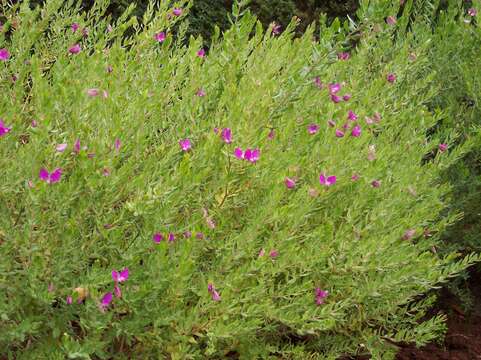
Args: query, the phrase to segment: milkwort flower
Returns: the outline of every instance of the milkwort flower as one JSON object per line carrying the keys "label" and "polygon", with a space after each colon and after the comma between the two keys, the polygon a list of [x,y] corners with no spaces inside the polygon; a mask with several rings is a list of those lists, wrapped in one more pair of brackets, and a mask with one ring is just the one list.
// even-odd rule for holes
{"label": "milkwort flower", "polygon": [[395,82],[397,78],[395,74],[391,73],[389,73],[386,78],[388,82],[393,83]]}
{"label": "milkwort flower", "polygon": [[291,189],[295,187],[296,186],[296,182],[292,179],[288,177],[286,177],[284,182],[285,182],[286,187],[289,189]]}
{"label": "milkwort flower", "polygon": [[11,127],[7,127],[4,123],[2,119],[0,119],[0,138],[11,131]]}
{"label": "milkwort flower", "polygon": [[348,115],[348,120],[355,121],[359,120],[358,119],[358,115],[351,110],[349,110]]}
{"label": "milkwort flower", "polygon": [[39,179],[50,184],[56,183],[60,181],[62,173],[62,172],[61,168],[56,168],[53,172],[49,173],[45,168],[41,168],[39,172]]}
{"label": "milkwort flower", "polygon": [[335,184],[337,180],[336,176],[327,176],[323,173],[321,173],[319,179],[320,184],[323,185],[328,186],[328,187]]}
{"label": "milkwort flower", "polygon": [[66,149],[68,145],[66,144],[68,143],[63,143],[56,146],[56,151],[59,152],[64,152]]}
{"label": "milkwort flower", "polygon": [[2,48],[1,50],[0,48],[0,61],[7,61],[10,57],[10,53],[6,48]]}
{"label": "milkwort flower", "polygon": [[164,236],[163,235],[159,233],[155,233],[152,238],[153,241],[158,244],[162,241],[164,240]]}
{"label": "milkwort flower", "polygon": [[68,50],[70,54],[76,54],[80,53],[81,49],[81,46],[78,44],[74,44],[76,45],[71,46]]}
{"label": "milkwort flower", "polygon": [[238,159],[242,160],[243,159],[248,161],[252,163],[256,163],[259,160],[260,156],[260,150],[258,149],[253,149],[253,150],[249,148],[246,149],[245,152],[240,148],[236,148],[234,151],[234,156]]}
{"label": "milkwort flower", "polygon": [[340,138],[344,137],[344,132],[338,129],[336,129],[335,134],[336,137]]}
{"label": "milkwort flower", "polygon": [[79,28],[79,24],[77,23],[72,23],[71,28],[72,32],[75,33]]}
{"label": "milkwort flower", "polygon": [[113,270],[111,274],[112,276],[113,281],[116,282],[120,283],[125,281],[128,279],[129,275],[129,270],[127,267],[125,268],[119,272],[118,272],[115,270]]}
{"label": "milkwort flower", "polygon": [[206,53],[204,49],[199,49],[201,50],[197,51],[197,56],[201,58],[204,58]]}
{"label": "milkwort flower", "polygon": [[196,93],[196,96],[201,97],[207,96],[206,95],[206,93],[204,89],[200,88],[199,88]]}
{"label": "milkwort flower", "polygon": [[160,43],[164,42],[166,38],[166,36],[165,32],[161,32],[154,34],[154,39]]}
{"label": "milkwort flower", "polygon": [[319,125],[315,124],[310,124],[308,127],[308,133],[312,135],[317,133],[319,129]]}
{"label": "milkwort flower", "polygon": [[447,150],[448,146],[448,145],[444,143],[440,143],[438,147],[440,152],[445,152]]}
{"label": "milkwort flower", "polygon": [[328,291],[321,290],[320,288],[316,288],[315,291],[315,302],[318,306],[323,304],[325,299],[328,295],[329,294]]}
{"label": "milkwort flower", "polygon": [[358,125],[356,125],[352,130],[351,135],[354,137],[359,137],[361,134],[361,127]]}
{"label": "milkwort flower", "polygon": [[332,95],[338,93],[341,89],[341,85],[338,83],[332,83],[328,85],[329,91],[330,94]]}
{"label": "milkwort flower", "polygon": [[187,150],[188,152],[191,148],[191,143],[189,139],[181,139],[179,142],[179,144],[182,150],[186,152]]}
{"label": "milkwort flower", "polygon": [[224,128],[221,133],[221,136],[225,143],[228,144],[232,143],[232,133],[230,128]]}
{"label": "milkwort flower", "polygon": [[109,306],[113,298],[113,296],[111,292],[107,292],[102,298],[101,300],[100,309],[103,311],[105,311]]}
{"label": "milkwort flower", "polygon": [[174,8],[172,12],[174,16],[179,17],[177,16],[181,16],[183,11],[182,10],[181,8]]}
{"label": "milkwort flower", "polygon": [[338,52],[338,56],[337,54],[339,60],[348,60],[350,58],[350,54],[347,52],[340,52],[339,54]]}
{"label": "milkwort flower", "polygon": [[396,18],[393,16],[388,16],[386,19],[386,23],[391,26],[396,24],[397,22]]}
{"label": "milkwort flower", "polygon": [[221,298],[219,294],[216,290],[213,284],[211,283],[209,283],[208,286],[208,291],[211,295],[213,301],[217,301],[216,302],[221,300]]}
{"label": "milkwort flower", "polygon": [[469,8],[467,12],[469,16],[474,17],[477,15],[477,10],[474,8]]}

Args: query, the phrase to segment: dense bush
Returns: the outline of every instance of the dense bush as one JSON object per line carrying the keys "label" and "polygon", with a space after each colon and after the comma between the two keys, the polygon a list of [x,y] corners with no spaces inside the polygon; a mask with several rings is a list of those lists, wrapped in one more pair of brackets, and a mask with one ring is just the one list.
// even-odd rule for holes
{"label": "dense bush", "polygon": [[[185,13],[174,15],[171,4],[163,1],[156,14],[148,7],[142,29],[125,14],[110,29],[103,17],[109,2],[99,0],[87,17],[57,0],[49,1],[45,9],[32,11],[25,2],[10,10],[0,38],[2,65],[0,164],[2,169],[0,213],[0,354],[9,358],[131,358],[214,359],[237,355],[246,359],[275,357],[333,359],[342,354],[371,352],[375,358],[390,358],[398,341],[412,341],[423,345],[444,330],[443,316],[423,317],[434,299],[420,297],[477,259],[472,256],[457,262],[455,253],[439,255],[433,250],[443,229],[457,217],[454,213],[444,214],[451,189],[440,182],[441,173],[465,153],[471,141],[445,152],[444,143],[453,139],[427,134],[445,115],[426,108],[438,94],[428,56],[431,44],[403,31],[386,24],[383,19],[399,9],[390,2],[362,6],[358,17],[364,21],[356,53],[338,61],[337,48],[348,39],[339,21],[321,28],[319,42],[313,42],[313,28],[295,40],[292,26],[279,36],[264,31],[251,14],[235,12],[236,25],[222,36],[215,34],[208,55],[203,55],[199,38],[183,45],[182,36],[174,40],[170,30],[181,22]],[[133,37],[123,37],[130,23],[136,29]],[[187,30],[180,24],[180,36]],[[415,47],[417,58],[409,56]]]}

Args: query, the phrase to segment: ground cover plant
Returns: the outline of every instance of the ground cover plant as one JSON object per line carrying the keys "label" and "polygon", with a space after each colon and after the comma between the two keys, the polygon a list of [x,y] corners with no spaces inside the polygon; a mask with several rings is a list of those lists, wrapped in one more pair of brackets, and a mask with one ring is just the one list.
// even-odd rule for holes
{"label": "ground cover plant", "polygon": [[[26,2],[4,10],[5,20],[0,37],[1,85],[0,163],[2,168],[0,212],[0,354],[7,358],[163,358],[180,359],[227,358],[336,358],[344,354],[371,353],[376,359],[393,357],[397,341],[424,344],[444,332],[444,316],[424,317],[435,297],[424,295],[478,259],[474,256],[435,252],[442,231],[459,216],[446,211],[451,188],[442,182],[441,173],[470,150],[471,141],[455,147],[456,133],[428,134],[443,115],[426,107],[438,94],[429,60],[429,43],[394,25],[399,5],[388,2],[363,2],[359,11],[360,25],[336,22],[321,28],[319,41],[315,41],[312,26],[302,37],[294,39],[295,22],[282,32],[274,27],[265,30],[239,3],[233,7],[233,27],[222,35],[217,31],[207,52],[201,38],[192,38],[184,45],[182,22],[191,4],[186,2],[151,4],[141,20],[130,17],[133,7],[116,21],[103,17],[109,2],[98,1],[89,14],[80,13],[76,4],[53,0],[32,11]],[[344,51],[350,35],[357,36],[357,52]],[[171,28],[180,27],[180,36],[172,37]]]}

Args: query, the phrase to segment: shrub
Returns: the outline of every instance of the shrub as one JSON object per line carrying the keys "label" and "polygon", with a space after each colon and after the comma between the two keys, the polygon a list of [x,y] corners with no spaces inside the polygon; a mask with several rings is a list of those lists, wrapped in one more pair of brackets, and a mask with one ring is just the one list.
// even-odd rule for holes
{"label": "shrub", "polygon": [[[313,42],[312,27],[301,38],[293,39],[293,24],[278,37],[266,32],[248,11],[242,17],[237,6],[234,10],[235,25],[221,37],[217,30],[207,57],[202,55],[200,38],[183,45],[182,36],[174,40],[169,29],[179,24],[181,36],[187,30],[168,2],[147,9],[141,26],[124,13],[110,30],[103,17],[109,2],[99,0],[87,16],[58,0],[50,0],[43,9],[30,10],[26,3],[10,8],[0,39],[0,46],[12,53],[1,68],[3,94],[0,107],[3,119],[0,142],[2,177],[0,211],[0,303],[1,355],[10,358],[133,358],[212,359],[238,355],[243,358],[335,358],[343,354],[370,352],[377,358],[389,358],[394,352],[393,343],[410,340],[422,345],[444,332],[443,316],[423,317],[435,298],[422,296],[478,258],[471,256],[457,261],[454,253],[439,255],[432,251],[443,229],[456,218],[456,213],[442,217],[450,189],[439,181],[441,172],[462,156],[466,147],[437,151],[441,139],[425,135],[441,116],[425,107],[437,94],[426,56],[429,44],[417,44],[413,35],[406,32],[399,42],[392,42],[393,28],[383,23],[366,24],[357,52],[347,61],[337,61],[337,45],[347,40],[338,21],[321,29],[319,42]],[[360,17],[367,20],[393,8],[363,6]],[[408,57],[415,44],[419,55],[414,63]],[[123,37],[131,25],[134,29],[133,36]]]}

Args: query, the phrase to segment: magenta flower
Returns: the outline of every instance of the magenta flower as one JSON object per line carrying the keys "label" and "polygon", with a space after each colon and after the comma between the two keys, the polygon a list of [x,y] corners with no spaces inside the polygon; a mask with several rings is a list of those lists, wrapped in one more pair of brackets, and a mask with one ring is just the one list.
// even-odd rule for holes
{"label": "magenta flower", "polygon": [[337,55],[339,60],[348,60],[350,58],[350,54],[346,52],[340,52],[342,53],[338,53],[338,55]]}
{"label": "magenta flower", "polygon": [[445,152],[447,150],[448,146],[448,145],[444,143],[440,143],[438,147],[440,152]]}
{"label": "magenta flower", "polygon": [[414,236],[416,232],[416,230],[414,229],[409,229],[403,234],[402,239],[405,240],[409,240],[414,237]]}
{"label": "magenta flower", "polygon": [[316,124],[310,124],[308,127],[308,133],[312,135],[317,133],[319,129],[319,126]]}
{"label": "magenta flower", "polygon": [[154,34],[154,39],[160,43],[164,42],[166,38],[166,36],[165,32],[161,32]]}
{"label": "magenta flower", "polygon": [[2,119],[0,119],[0,137],[1,137],[10,132],[11,130],[11,128],[6,126],[4,123]]}
{"label": "magenta flower", "polygon": [[334,120],[330,119],[329,121],[328,119],[328,123],[327,121],[329,127],[335,127],[336,123],[335,124]]}
{"label": "magenta flower", "polygon": [[329,89],[329,93],[332,95],[335,94],[340,91],[341,87],[342,86],[338,83],[332,83],[328,85]]}
{"label": "magenta flower", "polygon": [[152,238],[153,241],[158,244],[162,241],[164,240],[164,236],[163,235],[159,233],[155,233]]}
{"label": "magenta flower", "polygon": [[44,181],[50,184],[56,183],[60,181],[62,173],[62,172],[61,168],[57,168],[51,173],[49,173],[45,168],[41,168],[39,172],[39,176],[40,180]]}
{"label": "magenta flower", "polygon": [[271,250],[269,256],[273,259],[278,257],[279,256],[279,252],[276,250]]}
{"label": "magenta flower", "polygon": [[354,181],[355,181],[359,180],[360,176],[358,174],[354,174],[351,176],[351,180]]}
{"label": "magenta flower", "polygon": [[244,154],[244,158],[248,161],[252,163],[256,163],[259,159],[260,155],[260,150],[258,149],[254,149],[252,150],[248,148],[245,152]]}
{"label": "magenta flower", "polygon": [[119,152],[121,147],[121,142],[119,138],[116,138],[114,143],[114,147],[117,152]]}
{"label": "magenta flower", "polygon": [[354,137],[359,137],[361,134],[361,127],[358,125],[356,125],[352,130],[351,135]]}
{"label": "magenta flower", "polygon": [[56,151],[59,152],[64,152],[66,149],[68,145],[66,144],[68,143],[63,143],[56,146]]}
{"label": "magenta flower", "polygon": [[319,179],[320,184],[323,185],[328,186],[328,187],[333,185],[335,184],[337,180],[336,176],[327,176],[323,173],[321,173]]}
{"label": "magenta flower", "polygon": [[78,23],[74,23],[71,25],[71,29],[74,34],[79,28],[79,24]]}
{"label": "magenta flower", "polygon": [[80,53],[81,49],[81,46],[78,44],[74,44],[76,45],[71,46],[68,50],[70,54],[76,54]]}
{"label": "magenta flower", "polygon": [[201,97],[207,96],[206,95],[206,93],[204,89],[201,88],[197,90],[196,95],[196,96]]}
{"label": "magenta flower", "polygon": [[241,148],[236,148],[234,151],[234,156],[238,159],[244,159],[244,153]]}
{"label": "magenta flower", "polygon": [[221,133],[221,136],[225,143],[228,144],[232,143],[232,136],[231,129],[229,128],[224,128]]}
{"label": "magenta flower", "polygon": [[296,182],[292,179],[288,177],[286,177],[284,182],[285,182],[286,187],[289,189],[291,189],[295,187],[296,186]]}
{"label": "magenta flower", "polygon": [[111,292],[108,292],[103,296],[101,300],[101,304],[100,306],[101,310],[105,310],[110,304],[113,298],[113,296]]}
{"label": "magenta flower", "polygon": [[268,135],[268,139],[271,140],[274,138],[275,134],[275,133],[274,129],[271,129]]}
{"label": "magenta flower", "polygon": [[129,276],[129,271],[127,267],[122,270],[123,271],[118,272],[115,270],[113,270],[111,274],[114,281],[119,283],[123,282],[127,280]]}
{"label": "magenta flower", "polygon": [[345,102],[349,101],[351,99],[352,95],[350,94],[345,94],[342,98]]}
{"label": "magenta flower", "polygon": [[74,152],[78,154],[80,153],[80,140],[78,139],[77,138],[74,144]]}
{"label": "magenta flower", "polygon": [[315,301],[318,306],[323,304],[325,299],[328,295],[329,294],[328,291],[321,290],[320,288],[316,288],[315,291]]}
{"label": "magenta flower", "polygon": [[175,235],[173,233],[169,233],[168,236],[168,241],[170,242],[174,242],[175,240]]}
{"label": "magenta flower", "polygon": [[95,88],[92,88],[87,90],[87,95],[93,97],[98,96],[99,94],[99,89]]}
{"label": "magenta flower", "polygon": [[474,17],[477,15],[477,10],[474,8],[469,8],[467,12],[469,16]]}
{"label": "magenta flower", "polygon": [[215,127],[213,131],[214,131],[215,134],[218,134],[219,132],[219,128]]}
{"label": "magenta flower", "polygon": [[336,137],[340,138],[344,137],[344,132],[338,129],[336,129],[335,134]]}
{"label": "magenta flower", "polygon": [[358,115],[351,110],[349,110],[348,117],[349,120],[353,121],[357,121],[358,119]]}
{"label": "magenta flower", "polygon": [[396,24],[397,22],[396,18],[393,16],[388,16],[386,19],[386,23],[391,26]]}
{"label": "magenta flower", "polygon": [[122,294],[120,286],[119,287],[116,283],[114,286],[114,291],[115,297],[120,298],[122,297]]}
{"label": "magenta flower", "polygon": [[183,11],[182,10],[181,8],[174,8],[172,12],[174,16],[179,17],[177,16],[181,16]]}
{"label": "magenta flower", "polygon": [[386,78],[388,82],[393,83],[395,82],[397,78],[395,74],[391,73],[389,74],[388,74]]}
{"label": "magenta flower", "polygon": [[1,50],[0,48],[0,61],[7,61],[10,57],[10,53],[6,48],[2,48]]}
{"label": "magenta flower", "polygon": [[381,182],[379,180],[375,180],[371,182],[372,187],[377,188],[379,188],[381,186]]}
{"label": "magenta flower", "polygon": [[72,296],[69,295],[68,297],[67,295],[66,302],[69,306],[70,305],[72,304],[73,300]]}
{"label": "magenta flower", "polygon": [[209,283],[208,286],[208,292],[211,294],[213,302],[214,301],[216,301],[216,302],[221,300],[221,298],[219,294],[216,290],[213,284]]}
{"label": "magenta flower", "polygon": [[197,51],[197,56],[201,58],[204,58],[206,53],[204,49],[199,49],[201,50]]}
{"label": "magenta flower", "polygon": [[314,84],[320,89],[324,88],[323,87],[323,85],[319,76],[318,76],[314,78]]}
{"label": "magenta flower", "polygon": [[181,139],[179,142],[179,144],[182,150],[185,151],[189,151],[191,148],[191,143],[189,139]]}
{"label": "magenta flower", "polygon": [[339,96],[335,94],[331,94],[330,97],[332,102],[333,101],[335,103],[337,103],[341,102],[342,98]]}

